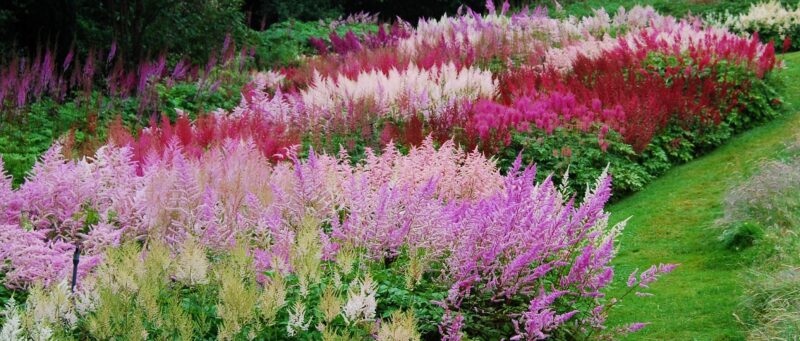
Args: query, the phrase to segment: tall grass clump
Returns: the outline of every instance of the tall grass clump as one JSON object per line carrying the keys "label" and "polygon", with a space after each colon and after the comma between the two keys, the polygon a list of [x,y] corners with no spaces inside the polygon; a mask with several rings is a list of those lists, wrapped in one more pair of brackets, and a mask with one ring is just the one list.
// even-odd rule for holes
{"label": "tall grass clump", "polygon": [[732,189],[725,198],[725,215],[721,222],[726,227],[721,238],[729,246],[739,248],[756,244],[759,248],[759,259],[748,274],[747,293],[744,305],[746,313],[743,317],[743,321],[749,328],[749,339],[760,340],[791,339],[800,333],[800,260],[800,157],[795,146],[794,155],[783,160],[769,162],[763,165],[759,172],[742,184]]}

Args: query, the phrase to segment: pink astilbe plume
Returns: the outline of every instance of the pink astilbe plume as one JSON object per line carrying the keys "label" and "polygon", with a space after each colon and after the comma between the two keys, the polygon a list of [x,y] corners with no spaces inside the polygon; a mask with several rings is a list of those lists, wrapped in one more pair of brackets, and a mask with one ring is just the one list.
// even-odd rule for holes
{"label": "pink astilbe plume", "polygon": [[93,205],[97,188],[91,173],[91,166],[84,161],[65,160],[61,152],[62,148],[60,144],[55,144],[42,156],[41,161],[35,164],[27,180],[20,188],[16,194],[21,198],[22,203],[20,220],[25,219],[29,221],[33,228],[49,235],[67,238],[74,238],[82,227],[83,223],[82,219],[76,219],[80,214],[83,205]]}
{"label": "pink astilbe plume", "polygon": [[429,135],[420,146],[411,148],[406,156],[399,153],[391,143],[386,146],[382,154],[378,156],[370,150],[367,151],[367,156],[359,170],[374,185],[379,185],[389,179],[394,183],[405,183],[417,185],[421,185],[432,179],[436,180],[435,185],[437,197],[441,198],[447,201],[461,199],[479,199],[490,195],[502,188],[502,179],[492,161],[487,159],[477,152],[467,153],[456,147],[452,141],[447,141],[437,149]]}
{"label": "pink astilbe plume", "polygon": [[12,189],[12,177],[5,172],[4,163],[1,155],[0,157],[0,224],[14,224],[18,223],[20,207],[20,203],[16,198]]}
{"label": "pink astilbe plume", "polygon": [[4,220],[0,236],[5,246],[0,258],[7,262],[6,285],[12,287],[21,287],[39,281],[54,283],[65,279],[71,273],[73,252],[76,245],[83,249],[79,271],[81,275],[87,273],[100,259],[106,247],[118,244],[126,227],[137,220],[133,218],[132,197],[139,185],[127,150],[103,147],[93,160],[68,161],[61,155],[61,144],[55,144],[34,167],[26,181],[16,192],[7,187],[0,192],[3,197]]}

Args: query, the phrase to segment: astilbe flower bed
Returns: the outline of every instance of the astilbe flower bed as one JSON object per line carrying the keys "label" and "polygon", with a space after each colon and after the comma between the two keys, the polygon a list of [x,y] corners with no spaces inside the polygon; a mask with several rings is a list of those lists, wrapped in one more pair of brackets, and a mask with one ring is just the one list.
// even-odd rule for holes
{"label": "astilbe flower bed", "polygon": [[[215,258],[204,256],[245,250],[245,281],[257,281],[254,287],[277,285],[291,293],[345,285],[351,293],[336,298],[347,302],[328,319],[297,315],[298,308],[325,311],[323,299],[310,294],[291,294],[275,303],[278,321],[256,323],[256,318],[232,327],[229,315],[219,312],[220,333],[270,335],[277,329],[293,333],[351,333],[378,328],[381,317],[394,310],[411,312],[413,307],[371,286],[391,284],[392,278],[400,278],[416,296],[430,295],[418,320],[420,331],[448,339],[485,335],[535,339],[568,328],[584,334],[603,325],[607,308],[614,304],[601,291],[612,281],[615,241],[623,225],[609,226],[603,207],[611,193],[611,177],[603,176],[578,204],[550,181],[534,182],[535,169],[517,163],[508,175],[501,175],[493,162],[476,152],[466,154],[449,142],[436,149],[431,138],[402,156],[390,145],[380,156],[370,152],[363,162],[352,166],[345,155],[334,157],[312,153],[306,161],[289,154],[290,162],[273,163],[251,142],[230,140],[198,154],[184,149],[177,135],[160,157],[148,157],[141,169],[130,147],[103,146],[94,158],[77,161],[63,159],[58,144],[42,158],[21,188],[12,190],[6,177],[0,190],[3,206],[2,227],[4,284],[17,290],[36,285],[29,308],[49,302],[70,278],[72,253],[77,245],[82,251],[76,291],[74,300],[52,316],[32,315],[17,333],[51,332],[66,336],[101,332],[73,320],[100,321],[110,299],[97,292],[147,289],[110,286],[97,264],[113,264],[118,248],[128,249],[131,243],[142,243],[153,252],[166,252],[164,270],[189,291],[226,283],[224,267],[208,273]],[[661,267],[631,281],[632,290],[672,267]],[[167,326],[145,328],[150,335],[170,335]],[[193,251],[196,259],[188,266],[182,259]],[[358,262],[355,276],[343,262]],[[354,282],[335,284],[336,278],[351,278]],[[7,314],[28,314],[12,306]],[[295,318],[281,321],[283,312]],[[308,329],[308,322],[323,329]],[[173,290],[168,282],[161,290]],[[373,303],[361,307],[364,298]]]}
{"label": "astilbe flower bed", "polygon": [[[749,94],[767,87],[777,64],[773,43],[763,44],[755,37],[743,37],[708,25],[697,18],[680,20],[660,15],[649,8],[636,7],[629,12],[621,10],[612,17],[599,9],[593,17],[561,20],[548,17],[542,9],[509,13],[505,7],[497,12],[491,5],[486,16],[469,10],[452,17],[420,21],[415,28],[398,21],[391,30],[363,36],[330,37],[332,48],[315,39],[322,55],[307,58],[300,67],[268,72],[242,91],[242,104],[233,111],[235,117],[249,112],[291,126],[319,149],[333,149],[319,141],[337,140],[347,149],[363,145],[380,148],[390,141],[417,146],[428,133],[441,142],[451,138],[471,148],[476,147],[492,155],[510,144],[512,135],[536,130],[551,134],[556,128],[595,134],[600,148],[605,152],[613,135],[642,155],[654,141],[677,128],[695,135],[700,145],[709,131],[734,126],[740,130],[774,115],[770,103],[765,107]],[[766,92],[764,100],[774,102],[777,95]]]}
{"label": "astilbe flower bed", "polygon": [[[611,264],[624,223],[610,227],[604,207],[612,196],[612,178],[624,190],[635,189],[677,160],[685,161],[732,133],[774,116],[769,81],[777,65],[773,45],[714,28],[697,19],[677,20],[640,7],[610,15],[600,9],[588,18],[553,19],[540,9],[509,13],[507,4],[496,10],[490,1],[487,16],[469,10],[412,25],[401,22],[360,38],[352,33],[310,42],[320,51],[295,68],[258,73],[242,90],[240,104],[230,111],[220,110],[191,119],[179,110],[175,123],[165,116],[133,134],[118,121],[110,128],[110,141],[88,159],[66,159],[57,143],[45,154],[19,189],[6,176],[0,177],[0,269],[5,287],[30,294],[23,307],[9,303],[1,335],[10,337],[141,338],[290,338],[303,334],[310,338],[443,339],[528,339],[596,337],[611,338],[643,328],[644,324],[607,326],[606,316],[620,298],[605,297],[615,273]],[[675,265],[658,265],[629,275],[627,294],[638,293]],[[80,256],[74,293],[69,286],[76,249]],[[557,182],[568,167],[582,183]]]}

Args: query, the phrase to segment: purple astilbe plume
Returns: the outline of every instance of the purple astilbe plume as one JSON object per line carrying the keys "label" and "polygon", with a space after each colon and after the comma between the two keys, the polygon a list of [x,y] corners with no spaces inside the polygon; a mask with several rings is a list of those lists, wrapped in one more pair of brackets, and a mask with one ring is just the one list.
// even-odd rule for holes
{"label": "purple astilbe plume", "polygon": [[535,183],[535,170],[531,167],[522,169],[519,158],[506,178],[503,191],[478,202],[462,204],[453,211],[451,255],[446,260],[448,275],[453,284],[446,302],[453,309],[467,311],[476,306],[485,306],[482,300],[490,302],[503,302],[513,298],[525,297],[530,299],[528,310],[516,318],[510,317],[519,327],[517,339],[543,339],[547,331],[555,329],[575,317],[576,310],[557,311],[554,302],[560,298],[567,297],[597,305],[596,298],[603,296],[600,291],[613,279],[613,270],[609,264],[614,254],[613,243],[622,228],[622,224],[609,228],[603,207],[610,196],[610,177],[604,174],[592,190],[588,190],[582,204],[577,206],[572,199],[566,200],[549,178],[540,184]]}
{"label": "purple astilbe plume", "polygon": [[114,40],[111,45],[110,49],[106,59],[106,63],[110,63],[116,55],[117,49],[117,44],[116,40]]}
{"label": "purple astilbe plume", "polygon": [[550,308],[556,299],[568,293],[567,291],[558,291],[550,293],[545,293],[543,289],[539,296],[531,300],[528,310],[522,314],[522,319],[524,323],[524,330],[520,330],[517,326],[517,335],[511,338],[512,340],[531,339],[546,339],[549,335],[544,333],[556,328],[571,318],[579,312],[577,309],[563,314],[558,314]]}
{"label": "purple astilbe plume", "polygon": [[90,50],[85,62],[80,79],[84,91],[87,95],[91,92],[93,84],[94,77],[96,69],[95,68],[95,54],[94,50]]}
{"label": "purple astilbe plume", "polygon": [[74,48],[71,48],[67,54],[64,60],[62,67],[63,71],[66,71],[70,66],[73,60],[74,56]]}
{"label": "purple astilbe plume", "polygon": [[5,172],[3,159],[0,156],[0,224],[14,224],[18,223],[21,203],[16,198],[12,189],[12,177]]}
{"label": "purple astilbe plume", "polygon": [[317,53],[323,55],[324,55],[328,53],[328,47],[326,43],[322,38],[316,37],[313,37],[309,38],[309,44],[316,49]]}
{"label": "purple astilbe plume", "polygon": [[676,264],[661,264],[657,266],[654,265],[639,274],[638,279],[636,275],[639,269],[634,270],[630,275],[627,282],[627,286],[630,288],[640,287],[638,288],[649,288],[649,284],[657,280],[661,275],[669,273],[673,271],[677,266]]}

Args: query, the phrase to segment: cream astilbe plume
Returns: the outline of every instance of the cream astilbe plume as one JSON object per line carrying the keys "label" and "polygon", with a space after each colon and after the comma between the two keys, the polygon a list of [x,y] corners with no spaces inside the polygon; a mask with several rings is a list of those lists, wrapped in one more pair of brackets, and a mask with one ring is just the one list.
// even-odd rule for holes
{"label": "cream astilbe plume", "polygon": [[229,254],[227,258],[216,267],[216,279],[220,285],[218,309],[218,314],[223,321],[218,336],[219,340],[231,340],[247,325],[255,322],[257,315],[255,309],[259,301],[259,293],[256,286],[252,264],[252,260],[242,247],[237,247]]}
{"label": "cream astilbe plume", "polygon": [[208,277],[209,263],[204,248],[200,245],[192,238],[187,238],[177,255],[175,262],[174,278],[178,281],[189,285],[208,284]]}
{"label": "cream astilbe plume", "polygon": [[382,324],[376,338],[379,341],[417,341],[421,339],[419,332],[417,331],[415,318],[412,312],[408,311],[404,312],[397,310],[393,312],[389,321]]}
{"label": "cream astilbe plume", "polygon": [[258,302],[258,306],[262,323],[268,326],[273,325],[280,309],[282,309],[286,304],[287,290],[285,280],[280,274],[275,274],[264,287],[264,289],[259,298]]}
{"label": "cream astilbe plume", "polygon": [[319,304],[319,309],[322,313],[324,322],[328,324],[334,320],[341,312],[343,301],[340,297],[338,292],[334,287],[330,285],[326,285],[323,289]]}

